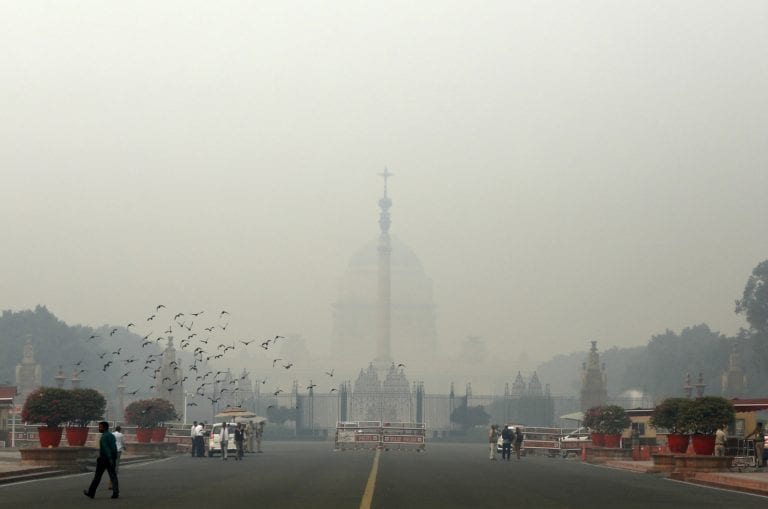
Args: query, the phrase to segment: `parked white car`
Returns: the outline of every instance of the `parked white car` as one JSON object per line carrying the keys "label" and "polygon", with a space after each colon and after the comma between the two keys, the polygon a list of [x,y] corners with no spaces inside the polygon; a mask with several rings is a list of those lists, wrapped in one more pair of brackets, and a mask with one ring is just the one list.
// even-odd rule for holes
{"label": "parked white car", "polygon": [[[221,430],[224,423],[216,423],[212,425],[207,441],[207,453],[210,458],[215,454],[221,454],[221,445],[220,441],[221,437]],[[234,430],[236,426],[236,423],[228,422],[228,432],[229,436],[227,444],[227,449],[228,453],[236,453],[236,447],[234,439]]]}

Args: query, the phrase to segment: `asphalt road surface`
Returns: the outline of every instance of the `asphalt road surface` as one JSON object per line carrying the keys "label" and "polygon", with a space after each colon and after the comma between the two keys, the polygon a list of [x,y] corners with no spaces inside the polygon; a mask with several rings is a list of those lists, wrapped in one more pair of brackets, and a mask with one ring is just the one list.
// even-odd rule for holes
{"label": "asphalt road surface", "polygon": [[124,467],[120,472],[121,498],[111,500],[105,476],[94,501],[82,495],[93,474],[80,474],[0,486],[0,508],[81,508],[99,507],[183,509],[252,507],[257,508],[332,508],[336,509],[473,508],[734,508],[743,509],[768,507],[768,498],[670,481],[660,476],[594,466],[570,459],[525,456],[521,461],[489,461],[486,444],[428,444],[425,453],[386,451],[333,451],[330,443],[269,442],[264,444],[265,454],[248,454],[243,461],[182,456]]}

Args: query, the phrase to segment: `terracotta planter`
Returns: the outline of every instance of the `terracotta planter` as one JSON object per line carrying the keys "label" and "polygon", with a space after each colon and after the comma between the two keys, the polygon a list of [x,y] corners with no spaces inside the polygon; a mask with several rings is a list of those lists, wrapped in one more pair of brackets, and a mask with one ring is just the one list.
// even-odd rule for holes
{"label": "terracotta planter", "polygon": [[592,444],[597,447],[605,447],[605,433],[593,432],[591,434],[592,440]]}
{"label": "terracotta planter", "polygon": [[687,450],[689,441],[689,435],[679,434],[668,434],[668,447],[671,453],[685,454]]}
{"label": "terracotta planter", "polygon": [[705,455],[709,456],[713,455],[715,446],[715,435],[697,435],[693,435],[692,440],[694,450],[697,455]]}
{"label": "terracotta planter", "polygon": [[51,448],[58,447],[61,441],[63,432],[63,428],[56,426],[42,426],[38,428],[38,437],[42,448]]}
{"label": "terracotta planter", "polygon": [[153,428],[142,428],[140,427],[136,429],[136,436],[137,442],[142,443],[149,443],[152,438]]}
{"label": "terracotta planter", "polygon": [[87,440],[89,431],[87,427],[83,427],[67,426],[65,431],[67,442],[69,446],[84,446]]}
{"label": "terracotta planter", "polygon": [[605,433],[604,438],[604,446],[607,448],[619,448],[620,445],[621,435],[620,433]]}
{"label": "terracotta planter", "polygon": [[152,432],[151,439],[152,442],[163,442],[166,436],[167,428],[163,427],[156,427],[152,428]]}

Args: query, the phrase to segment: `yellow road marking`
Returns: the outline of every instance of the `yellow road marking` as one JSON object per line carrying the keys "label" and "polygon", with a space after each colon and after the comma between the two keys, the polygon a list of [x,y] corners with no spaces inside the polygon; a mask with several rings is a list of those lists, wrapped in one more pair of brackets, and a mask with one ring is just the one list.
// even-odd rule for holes
{"label": "yellow road marking", "polygon": [[370,509],[375,488],[375,484],[377,475],[380,453],[380,449],[377,449],[375,453],[373,464],[366,485],[362,500],[361,499],[360,509]]}

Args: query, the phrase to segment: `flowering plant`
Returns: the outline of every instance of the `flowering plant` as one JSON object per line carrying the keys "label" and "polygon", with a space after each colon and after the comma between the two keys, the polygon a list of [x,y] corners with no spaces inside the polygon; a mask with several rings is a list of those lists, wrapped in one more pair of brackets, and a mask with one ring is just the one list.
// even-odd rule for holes
{"label": "flowering plant", "polygon": [[71,400],[70,415],[69,422],[71,425],[85,427],[92,421],[99,419],[103,416],[106,408],[106,401],[103,395],[96,390],[87,388],[83,389],[78,388],[69,391]]}
{"label": "flowering plant", "polygon": [[166,421],[177,418],[176,410],[172,404],[168,400],[160,398],[138,400],[129,404],[125,410],[125,419],[127,423],[136,425],[140,427],[154,427]]}
{"label": "flowering plant", "polygon": [[57,427],[63,422],[68,422],[71,418],[71,391],[53,387],[42,387],[33,391],[27,398],[22,409],[21,417],[24,422],[31,423],[43,423],[49,427]]}

